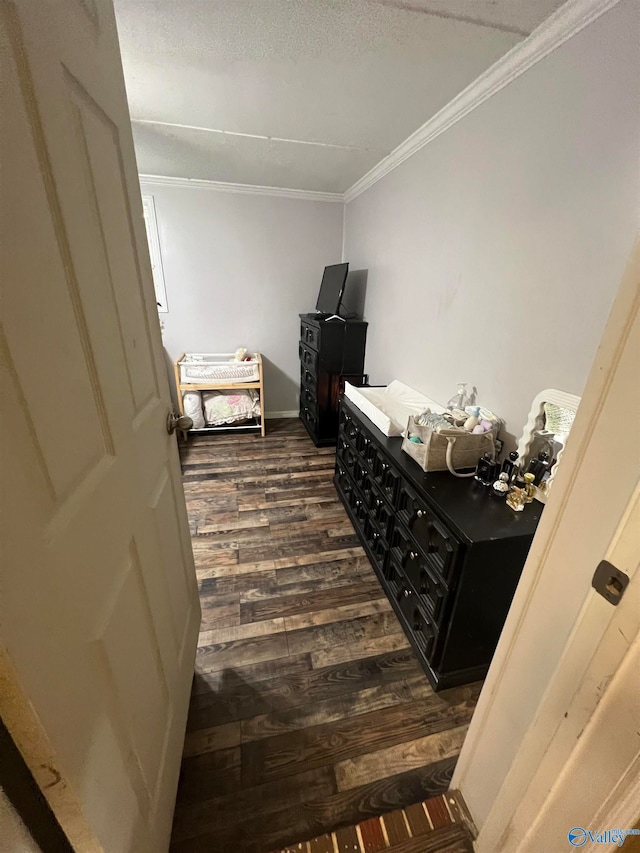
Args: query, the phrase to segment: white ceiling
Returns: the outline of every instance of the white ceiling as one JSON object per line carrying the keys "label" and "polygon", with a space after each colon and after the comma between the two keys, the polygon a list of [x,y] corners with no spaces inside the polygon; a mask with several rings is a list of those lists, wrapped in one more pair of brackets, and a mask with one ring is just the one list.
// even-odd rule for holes
{"label": "white ceiling", "polygon": [[117,19],[139,171],[148,174],[342,193],[560,6],[564,0],[115,0]]}

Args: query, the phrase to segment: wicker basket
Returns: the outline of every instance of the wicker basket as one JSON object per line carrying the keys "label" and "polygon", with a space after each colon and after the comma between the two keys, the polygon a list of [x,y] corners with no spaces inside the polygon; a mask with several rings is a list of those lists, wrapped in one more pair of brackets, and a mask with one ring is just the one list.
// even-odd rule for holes
{"label": "wicker basket", "polygon": [[[410,416],[401,449],[412,457],[425,472],[448,470],[456,476],[472,476],[468,474],[459,474],[456,469],[475,468],[479,458],[488,452],[494,455],[494,432],[473,434],[460,429],[454,429],[436,432],[429,427],[419,425],[415,422],[414,417]],[[411,435],[419,437],[422,443],[410,442]]]}

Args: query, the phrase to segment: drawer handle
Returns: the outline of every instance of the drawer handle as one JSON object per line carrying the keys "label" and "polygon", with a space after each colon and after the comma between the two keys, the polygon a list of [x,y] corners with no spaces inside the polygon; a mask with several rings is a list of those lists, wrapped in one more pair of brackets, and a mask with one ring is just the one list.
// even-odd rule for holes
{"label": "drawer handle", "polygon": [[411,560],[413,560],[417,559],[418,555],[416,552],[410,551],[409,556]]}
{"label": "drawer handle", "polygon": [[422,510],[418,510],[416,514],[417,518],[421,518],[424,516],[424,512]]}
{"label": "drawer handle", "polygon": [[356,499],[355,506],[358,507],[358,508],[362,506],[362,501]]}
{"label": "drawer handle", "polygon": [[372,536],[373,539],[376,540],[380,538],[380,534],[376,532],[374,532]]}
{"label": "drawer handle", "polygon": [[410,597],[411,593],[409,590],[405,589],[403,591],[403,596],[406,598]]}
{"label": "drawer handle", "polygon": [[383,504],[383,501],[380,499],[376,499],[376,507],[380,508]]}
{"label": "drawer handle", "polygon": [[363,443],[364,441],[365,446],[369,444],[370,443],[370,439],[368,438],[364,438]]}
{"label": "drawer handle", "polygon": [[381,467],[383,471],[386,471],[388,467],[389,466],[385,463],[382,463]]}

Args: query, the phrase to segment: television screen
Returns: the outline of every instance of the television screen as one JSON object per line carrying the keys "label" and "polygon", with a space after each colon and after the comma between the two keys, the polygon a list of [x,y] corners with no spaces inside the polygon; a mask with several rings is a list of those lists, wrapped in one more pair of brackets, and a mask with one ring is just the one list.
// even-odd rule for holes
{"label": "television screen", "polygon": [[316,310],[324,314],[337,314],[340,306],[349,267],[349,263],[342,263],[325,267],[323,275],[319,294],[316,306]]}

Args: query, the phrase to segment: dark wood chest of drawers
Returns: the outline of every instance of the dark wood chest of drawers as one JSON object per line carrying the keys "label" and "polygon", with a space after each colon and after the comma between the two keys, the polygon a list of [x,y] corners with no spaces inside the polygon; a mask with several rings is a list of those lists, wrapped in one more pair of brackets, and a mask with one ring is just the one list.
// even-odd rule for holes
{"label": "dark wood chest of drawers", "polygon": [[467,683],[485,676],[502,629],[543,507],[537,503],[529,504],[522,513],[516,513],[472,481],[456,479],[447,472],[424,473],[414,461],[401,451],[401,438],[386,438],[364,414],[342,397],[334,483],[380,581],[435,690]]}
{"label": "dark wood chest of drawers", "polygon": [[300,417],[316,446],[334,445],[337,441],[339,397],[345,381],[362,385],[363,378],[367,323],[359,320],[326,320],[312,314],[301,314],[300,319],[299,353],[301,374],[300,389]]}

